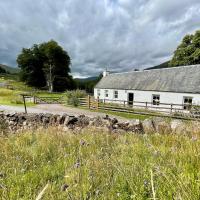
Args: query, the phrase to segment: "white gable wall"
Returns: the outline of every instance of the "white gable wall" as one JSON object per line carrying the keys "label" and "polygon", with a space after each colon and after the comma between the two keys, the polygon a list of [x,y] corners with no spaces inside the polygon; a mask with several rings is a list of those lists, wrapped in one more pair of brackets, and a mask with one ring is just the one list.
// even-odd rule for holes
{"label": "white gable wall", "polygon": [[[122,103],[128,100],[128,93],[134,93],[134,101],[143,102],[152,102],[152,96],[153,94],[157,94],[160,95],[160,103],[173,104],[183,104],[183,98],[186,97],[193,97],[193,104],[197,104],[200,105],[200,94],[182,93],[163,92],[149,91],[128,90],[120,90],[108,89],[108,97],[105,97],[105,91],[106,89],[97,89],[95,87],[94,91],[94,95],[96,99],[98,95],[97,94],[98,90],[100,91],[100,94],[99,99],[104,100],[104,99],[113,101],[117,102],[117,100],[118,100]],[[118,91],[118,99],[116,99],[114,97],[114,91]],[[135,103],[135,105],[146,105],[143,103]],[[167,107],[164,105],[159,105],[162,107]],[[179,107],[181,106],[177,106],[177,108]],[[150,106],[150,104],[147,105]]]}

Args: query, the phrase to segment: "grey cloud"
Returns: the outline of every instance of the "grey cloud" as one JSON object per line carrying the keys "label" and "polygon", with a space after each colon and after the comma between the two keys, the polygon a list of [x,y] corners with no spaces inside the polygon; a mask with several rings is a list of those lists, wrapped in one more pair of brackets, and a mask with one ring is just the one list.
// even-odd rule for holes
{"label": "grey cloud", "polygon": [[110,71],[128,71],[137,68],[143,68],[159,64],[169,59],[184,35],[188,33],[192,33],[199,28],[200,14],[200,4],[199,0],[170,0],[166,1],[160,0],[95,0],[59,0],[55,1],[51,0],[9,0],[5,1],[0,1],[0,62],[14,66],[16,65],[16,57],[20,52],[22,47],[29,47],[36,43],[47,41],[53,39],[59,42],[68,52],[72,59],[72,74],[78,76],[86,76],[97,75],[108,66]]}

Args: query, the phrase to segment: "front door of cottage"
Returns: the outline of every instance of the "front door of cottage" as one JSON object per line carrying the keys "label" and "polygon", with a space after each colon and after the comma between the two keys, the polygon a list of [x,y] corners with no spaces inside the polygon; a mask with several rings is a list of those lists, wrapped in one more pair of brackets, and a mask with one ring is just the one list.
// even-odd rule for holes
{"label": "front door of cottage", "polygon": [[134,97],[134,93],[128,93],[128,104],[129,106],[133,105]]}

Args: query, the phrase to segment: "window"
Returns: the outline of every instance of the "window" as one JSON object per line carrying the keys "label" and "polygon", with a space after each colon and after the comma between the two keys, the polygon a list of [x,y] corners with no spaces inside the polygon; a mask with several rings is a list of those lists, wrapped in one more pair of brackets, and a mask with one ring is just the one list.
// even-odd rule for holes
{"label": "window", "polygon": [[108,90],[105,90],[105,97],[108,97]]}
{"label": "window", "polygon": [[101,93],[100,94],[100,89],[98,89],[97,92],[97,96],[100,97]]}
{"label": "window", "polygon": [[183,108],[186,110],[190,110],[192,107],[192,99],[194,98],[190,97],[183,97]]}
{"label": "window", "polygon": [[152,97],[152,101],[153,105],[159,105],[160,103],[160,95],[157,95],[153,94]]}
{"label": "window", "polygon": [[114,98],[117,99],[118,97],[118,91],[114,91]]}

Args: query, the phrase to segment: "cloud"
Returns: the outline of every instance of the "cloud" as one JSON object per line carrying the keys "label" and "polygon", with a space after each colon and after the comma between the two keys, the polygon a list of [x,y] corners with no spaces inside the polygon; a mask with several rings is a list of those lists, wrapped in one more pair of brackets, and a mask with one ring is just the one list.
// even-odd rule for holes
{"label": "cloud", "polygon": [[160,0],[95,0],[59,0],[55,1],[51,0],[9,0],[0,2],[0,63],[16,66],[16,58],[23,47],[30,47],[35,43],[39,43],[53,39],[59,42],[68,53],[72,59],[72,73],[77,76],[89,76],[96,75],[107,67],[113,71],[128,71],[137,68],[143,68],[159,64],[169,59],[185,34],[192,33],[199,28],[200,14],[200,4],[199,0],[170,0],[166,1]]}

